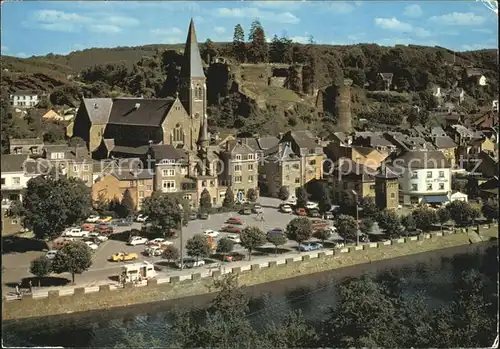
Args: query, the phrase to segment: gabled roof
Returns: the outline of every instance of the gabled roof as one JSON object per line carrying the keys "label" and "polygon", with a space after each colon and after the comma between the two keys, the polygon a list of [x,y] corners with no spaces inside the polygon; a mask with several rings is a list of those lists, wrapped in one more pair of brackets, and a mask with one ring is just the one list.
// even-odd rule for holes
{"label": "gabled roof", "polygon": [[384,79],[392,79],[393,77],[393,73],[379,73],[379,77],[380,76]]}
{"label": "gabled roof", "polygon": [[173,146],[168,144],[166,145],[153,145],[151,146],[152,154],[153,158],[158,161],[163,160],[178,160],[186,158],[186,154],[181,151]]}
{"label": "gabled roof", "polygon": [[188,34],[185,46],[183,62],[181,68],[181,78],[205,78],[205,75],[203,69],[202,61],[198,45],[195,29],[194,22],[192,18],[189,27]]}
{"label": "gabled roof", "polygon": [[14,146],[31,145],[42,145],[44,144],[42,140],[41,139],[37,137],[38,138],[33,138],[17,139],[13,138],[9,140],[9,142],[10,146]]}
{"label": "gabled roof", "polygon": [[160,126],[175,101],[173,98],[161,99],[123,98],[118,98],[113,100],[111,111],[108,124],[144,126],[151,126],[156,127]]}
{"label": "gabled roof", "polygon": [[108,122],[113,102],[112,98],[84,98],[83,103],[87,111],[89,117],[92,124],[105,124]]}
{"label": "gabled roof", "polygon": [[119,145],[115,145],[111,150],[111,153],[117,154],[118,153],[122,154],[139,155],[145,155],[148,151],[149,147],[148,145],[138,146],[136,147]]}
{"label": "gabled roof", "polygon": [[278,145],[279,141],[279,140],[277,137],[273,136],[268,136],[264,137],[261,137],[257,139],[258,144],[260,149],[264,150],[272,148]]}
{"label": "gabled roof", "polygon": [[457,147],[457,145],[453,140],[453,139],[448,136],[438,136],[433,139],[434,144],[437,150],[438,149],[448,149]]}
{"label": "gabled roof", "polygon": [[334,173],[340,173],[343,178],[347,178],[350,176],[361,176],[363,181],[372,181],[377,172],[377,170],[352,160],[348,158],[341,158],[336,162],[334,164],[333,169]]}
{"label": "gabled roof", "polygon": [[45,173],[51,164],[44,159],[39,159],[35,160],[30,158],[25,154],[5,154],[1,156],[1,169],[2,173],[20,173],[22,172],[28,175],[40,174],[40,172]]}
{"label": "gabled roof", "polygon": [[226,147],[225,151],[232,153],[241,154],[254,153],[254,152],[259,149],[254,149],[249,145],[245,143],[243,139],[239,139],[235,140],[230,140],[226,143]]}
{"label": "gabled roof", "polygon": [[430,131],[431,136],[438,137],[442,137],[447,136],[447,135],[446,131],[440,126],[436,126],[438,127],[432,127]]}
{"label": "gabled roof", "polygon": [[393,172],[397,173],[401,172],[396,169],[404,169],[415,169],[450,168],[449,162],[441,151],[435,150],[408,150],[396,155],[390,157],[389,162],[391,165]]}

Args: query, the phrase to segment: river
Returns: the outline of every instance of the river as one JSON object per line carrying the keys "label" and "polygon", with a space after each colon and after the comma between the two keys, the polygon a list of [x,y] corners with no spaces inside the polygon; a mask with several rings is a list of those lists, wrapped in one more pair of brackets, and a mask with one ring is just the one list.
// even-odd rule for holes
{"label": "river", "polygon": [[[410,294],[416,291],[425,292],[429,298],[431,306],[437,306],[448,301],[453,282],[464,270],[476,268],[483,263],[486,248],[496,245],[490,243],[458,247],[369,264],[345,268],[252,287],[247,290],[252,299],[250,309],[250,319],[257,328],[264,326],[272,321],[280,322],[291,310],[300,309],[307,318],[318,320],[324,313],[325,309],[335,305],[336,297],[336,285],[347,277],[359,277],[366,272],[383,278],[384,273],[391,271],[399,276],[404,282],[404,292]],[[131,333],[141,332],[147,336],[153,336],[160,339],[168,336],[166,325],[170,320],[173,307],[193,309],[203,315],[203,309],[210,300],[211,296],[199,296],[174,302],[170,301],[124,308],[119,310],[102,311],[51,317],[42,319],[32,319],[15,322],[3,323],[3,346],[53,346],[76,347],[112,347],[122,340],[126,332]],[[488,263],[492,275],[498,274],[498,265],[494,259],[492,263]]]}

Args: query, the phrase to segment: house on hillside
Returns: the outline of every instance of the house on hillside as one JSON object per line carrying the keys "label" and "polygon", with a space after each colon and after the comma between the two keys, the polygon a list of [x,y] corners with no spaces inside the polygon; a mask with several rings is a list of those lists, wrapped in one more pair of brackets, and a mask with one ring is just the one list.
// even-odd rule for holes
{"label": "house on hillside", "polygon": [[41,97],[38,93],[30,91],[19,91],[10,95],[10,101],[12,106],[18,108],[31,108],[36,106],[39,102]]}
{"label": "house on hillside", "polygon": [[379,73],[377,76],[377,78],[381,81],[382,81],[384,88],[385,91],[389,91],[392,86],[393,80],[393,73],[387,73],[383,72],[385,73]]}
{"label": "house on hillside", "polygon": [[9,154],[30,154],[35,156],[37,155],[41,155],[43,150],[44,144],[41,139],[37,137],[38,138],[14,139],[10,139],[9,144]]}
{"label": "house on hillside", "polygon": [[478,68],[467,68],[465,72],[466,74],[467,79],[473,79],[476,83],[477,85],[482,86],[486,86],[487,84],[487,78],[483,74],[483,70]]}

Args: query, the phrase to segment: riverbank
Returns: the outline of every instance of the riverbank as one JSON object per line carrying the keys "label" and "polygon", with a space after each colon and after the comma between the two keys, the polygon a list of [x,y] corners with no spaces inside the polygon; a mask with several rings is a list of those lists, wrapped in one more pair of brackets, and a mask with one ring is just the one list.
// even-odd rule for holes
{"label": "riverbank", "polygon": [[[26,297],[20,301],[3,301],[3,320],[9,320],[56,315],[124,307],[137,304],[142,304],[170,300],[211,293],[212,278],[220,276],[225,271],[215,270],[210,273],[209,277],[204,277],[199,273],[192,274],[189,278],[183,280],[179,277],[172,277],[167,280],[151,280],[143,287],[136,287],[129,285],[123,289],[112,290],[109,285],[102,286],[90,293],[86,289],[78,288],[70,295],[60,295],[58,291],[50,291],[47,298],[34,298]],[[419,239],[413,238],[399,239],[380,244],[374,243],[358,247],[343,249],[334,254],[332,250],[317,253],[299,254],[294,258],[273,261],[265,264],[257,264],[244,268],[234,268],[225,272],[239,274],[240,285],[250,286],[341,268],[443,249],[471,243],[471,235],[464,232],[440,234],[442,233],[426,234]]]}

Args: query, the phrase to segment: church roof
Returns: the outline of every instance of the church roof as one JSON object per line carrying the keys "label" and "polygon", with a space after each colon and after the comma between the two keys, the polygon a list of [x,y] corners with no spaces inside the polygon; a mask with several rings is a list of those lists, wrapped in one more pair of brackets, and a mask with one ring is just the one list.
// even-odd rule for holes
{"label": "church roof", "polygon": [[140,126],[160,126],[169,111],[175,100],[174,98],[159,99],[127,98],[116,98],[113,101],[109,118],[109,124],[131,125]]}
{"label": "church roof", "polygon": [[188,34],[184,51],[184,56],[183,63],[181,69],[181,78],[205,78],[205,75],[203,69],[202,61],[199,49],[194,25],[194,22],[191,18]]}

